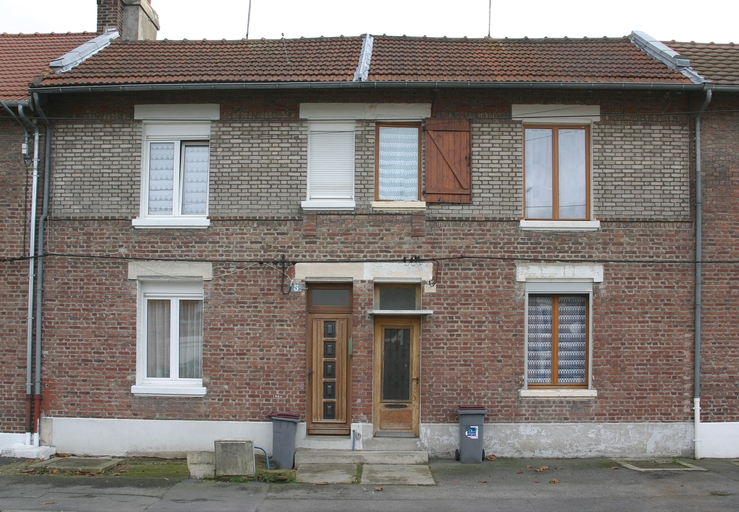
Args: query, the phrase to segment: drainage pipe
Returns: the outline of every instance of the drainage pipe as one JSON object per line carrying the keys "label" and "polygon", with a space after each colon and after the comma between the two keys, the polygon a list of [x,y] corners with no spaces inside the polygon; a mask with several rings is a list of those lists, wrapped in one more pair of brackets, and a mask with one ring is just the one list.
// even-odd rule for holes
{"label": "drainage pipe", "polygon": [[[27,382],[26,386],[27,390],[25,412],[25,424],[27,431],[26,445],[31,445],[32,415],[32,407],[31,409],[32,398],[30,392],[32,378],[31,371],[31,355],[27,353]],[[8,104],[4,101],[0,101],[3,108],[10,116],[14,120],[20,125],[24,132],[24,142],[22,152],[24,160],[29,160],[28,152],[29,132],[25,121],[13,112]],[[25,221],[22,229],[26,230]],[[29,123],[32,128],[34,127]],[[28,300],[30,301],[30,296]]]}
{"label": "drainage pipe", "polygon": [[266,463],[267,470],[271,470],[270,462],[268,453],[267,452],[264,448],[258,446],[254,446],[252,447],[256,450],[260,450],[263,452],[264,452]]}
{"label": "drainage pipe", "polygon": [[34,426],[31,416],[31,403],[33,399],[32,381],[33,361],[33,333],[34,325],[33,321],[34,307],[34,271],[36,252],[36,226],[38,183],[39,139],[40,135],[38,127],[30,121],[24,112],[23,105],[18,105],[19,116],[28,126],[32,127],[34,134],[33,167],[32,181],[30,231],[29,254],[29,278],[27,324],[27,360],[26,403],[27,436],[26,445],[36,445],[37,439],[31,439],[34,430]]}
{"label": "drainage pipe", "polygon": [[42,215],[39,221],[38,230],[38,248],[36,284],[36,291],[35,295],[36,303],[35,361],[34,382],[34,408],[35,446],[39,445],[41,404],[43,394],[41,384],[41,360],[42,338],[44,258],[45,252],[45,231],[46,221],[49,215],[51,144],[52,128],[40,104],[38,95],[33,93],[33,105],[45,127],[44,144],[44,182],[42,206]]}
{"label": "drainage pipe", "polygon": [[694,456],[697,461],[701,458],[700,412],[701,384],[700,380],[701,374],[701,348],[702,326],[701,322],[702,310],[702,211],[702,177],[701,154],[701,116],[705,111],[712,99],[712,89],[707,89],[705,99],[696,116],[695,123],[695,140],[696,148],[695,152],[696,164],[696,227],[695,258],[696,262],[695,269],[695,301],[694,364]]}

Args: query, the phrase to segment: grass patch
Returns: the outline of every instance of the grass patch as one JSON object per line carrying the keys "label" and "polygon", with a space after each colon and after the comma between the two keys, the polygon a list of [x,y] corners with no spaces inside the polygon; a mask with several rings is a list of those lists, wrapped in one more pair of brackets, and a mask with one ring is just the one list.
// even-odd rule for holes
{"label": "grass patch", "polygon": [[126,459],[111,470],[109,475],[130,478],[145,478],[179,480],[189,478],[189,472],[186,459],[166,459],[144,458],[132,458]]}
{"label": "grass patch", "polygon": [[128,458],[123,460],[112,468],[106,471],[98,471],[47,467],[43,466],[33,466],[40,461],[34,460],[23,460],[0,467],[0,476],[16,476],[20,475],[35,476],[41,475],[50,476],[80,476],[93,477],[100,476],[111,477],[181,480],[189,477],[189,472],[185,459]]}
{"label": "grass patch", "polygon": [[256,479],[259,481],[271,483],[290,483],[296,481],[296,471],[291,469],[290,470],[284,469],[268,470],[261,468],[257,468],[256,473]]}
{"label": "grass patch", "polygon": [[363,471],[363,464],[359,463],[361,464],[357,464],[357,467],[353,483],[358,484],[361,482],[362,475]]}

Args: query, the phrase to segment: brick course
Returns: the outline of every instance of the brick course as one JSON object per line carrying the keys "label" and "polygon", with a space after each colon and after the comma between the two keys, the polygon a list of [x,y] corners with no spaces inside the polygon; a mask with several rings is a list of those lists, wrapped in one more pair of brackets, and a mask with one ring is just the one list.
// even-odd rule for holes
{"label": "brick course", "polygon": [[[674,113],[686,109],[684,97],[666,105],[662,96],[639,93],[608,93],[436,91],[431,92],[297,91],[289,95],[257,91],[249,94],[229,93],[127,95],[72,108],[74,98],[60,98],[53,109],[60,118],[54,148],[53,218],[48,239],[50,252],[90,255],[98,258],[52,257],[47,264],[45,319],[45,413],[50,416],[104,418],[262,420],[274,408],[305,410],[305,293],[282,295],[280,270],[274,263],[283,253],[290,262],[392,260],[413,256],[439,260],[437,292],[423,294],[423,307],[435,312],[422,320],[422,422],[454,422],[459,403],[483,402],[489,408],[488,422],[605,421],[689,421],[691,417],[693,298],[690,185],[689,118]],[[356,122],[356,211],[302,215],[299,202],[305,197],[306,125],[297,118],[299,103],[334,101],[339,93],[346,102],[430,102],[434,116],[472,118],[473,204],[427,206],[421,237],[418,215],[370,211],[374,195],[374,122]],[[523,383],[524,289],[515,279],[515,260],[602,260],[606,279],[593,287],[592,377],[599,396],[594,400],[521,400],[517,394]],[[209,393],[203,398],[163,398],[132,396],[136,361],[136,286],[127,279],[126,258],[214,261],[214,280],[205,283],[204,381]],[[603,121],[593,127],[593,204],[603,229],[590,233],[521,232],[518,225],[522,204],[522,124],[510,120],[510,103],[579,103],[601,104]],[[140,125],[132,119],[133,104],[192,101],[221,103],[221,120],[212,123],[210,201],[211,227],[206,230],[142,230],[131,228],[130,218],[138,214],[141,150]],[[354,282],[352,420],[372,420],[372,321],[373,282]],[[640,114],[673,111],[669,117]]]}
{"label": "brick course", "polygon": [[[32,161],[25,162],[21,153],[21,146],[24,141],[24,133],[19,124],[9,119],[0,119],[0,188],[2,195],[0,206],[0,292],[0,359],[3,363],[0,374],[3,384],[0,388],[0,433],[19,433],[25,431],[27,325],[28,285],[29,262],[26,258],[29,254],[29,227],[31,212]],[[33,155],[33,138],[29,138],[29,155]],[[43,159],[40,165],[40,173],[43,178]],[[39,187],[43,187],[43,179],[39,179]],[[40,140],[43,149],[43,134]]]}
{"label": "brick course", "polygon": [[737,244],[739,229],[739,118],[736,113],[739,108],[737,94],[715,93],[707,113],[702,118],[701,126],[703,181],[703,256],[707,263],[703,265],[702,334],[701,387],[702,397],[701,404],[703,421],[739,421],[739,339],[737,335],[736,320],[739,309],[739,248]]}

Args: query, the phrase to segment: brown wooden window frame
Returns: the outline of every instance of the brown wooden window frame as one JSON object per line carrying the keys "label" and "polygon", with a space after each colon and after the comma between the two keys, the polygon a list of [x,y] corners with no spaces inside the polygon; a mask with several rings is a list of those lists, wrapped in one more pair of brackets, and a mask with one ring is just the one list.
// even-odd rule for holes
{"label": "brown wooden window frame", "polygon": [[[527,340],[526,348],[527,356],[524,370],[526,374],[526,385],[528,389],[588,389],[590,381],[590,347],[591,343],[590,334],[590,324],[591,306],[590,295],[586,293],[537,293],[526,293],[527,320],[526,324]],[[584,332],[585,340],[584,363],[584,383],[559,383],[559,373],[558,369],[559,363],[559,299],[563,296],[576,296],[585,298],[585,309]],[[551,352],[550,357],[550,366],[551,378],[549,383],[529,383],[530,333],[529,313],[530,311],[530,296],[544,296],[552,298]]]}
{"label": "brown wooden window frame", "polygon": [[395,128],[415,128],[418,130],[417,137],[417,185],[416,198],[412,201],[422,201],[422,125],[420,122],[408,123],[376,123],[375,128],[375,189],[374,196],[376,201],[391,202],[404,201],[401,199],[380,199],[380,133],[381,129],[386,127]]}
{"label": "brown wooden window frame", "polygon": [[[591,184],[592,180],[591,173],[591,134],[589,125],[575,124],[570,125],[564,124],[524,124],[523,129],[523,209],[524,219],[531,220],[587,221],[591,219]],[[585,152],[584,158],[585,170],[585,215],[581,217],[560,217],[559,156],[559,134],[560,130],[584,130]],[[526,130],[552,130],[552,159],[551,163],[552,183],[552,213],[551,217],[529,216],[527,212],[528,208],[526,200],[527,196],[527,185],[526,142]]]}
{"label": "brown wooden window frame", "polygon": [[[351,314],[353,311],[353,288],[352,283],[310,283],[306,283],[307,299],[307,311],[310,313],[338,313]],[[343,306],[321,305],[314,305],[314,290],[343,291],[348,291],[348,304]]]}

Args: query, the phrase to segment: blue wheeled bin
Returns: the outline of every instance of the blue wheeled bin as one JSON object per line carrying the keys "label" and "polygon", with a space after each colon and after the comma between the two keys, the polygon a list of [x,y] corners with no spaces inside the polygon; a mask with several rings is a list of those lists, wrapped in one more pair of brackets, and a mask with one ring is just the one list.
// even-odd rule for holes
{"label": "blue wheeled bin", "polygon": [[273,459],[276,463],[277,467],[281,469],[293,469],[294,465],[295,451],[295,441],[297,426],[300,417],[300,413],[280,411],[274,411],[267,416],[272,420],[273,428],[273,444],[272,448]]}
{"label": "blue wheeled bin", "polygon": [[484,417],[487,411],[483,406],[471,405],[473,406],[459,406],[457,410],[459,419],[459,427],[460,447],[455,452],[455,456],[456,460],[464,463],[481,463],[485,456],[483,445],[484,433]]}

